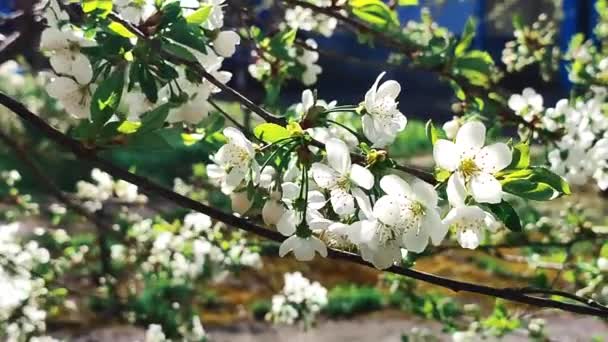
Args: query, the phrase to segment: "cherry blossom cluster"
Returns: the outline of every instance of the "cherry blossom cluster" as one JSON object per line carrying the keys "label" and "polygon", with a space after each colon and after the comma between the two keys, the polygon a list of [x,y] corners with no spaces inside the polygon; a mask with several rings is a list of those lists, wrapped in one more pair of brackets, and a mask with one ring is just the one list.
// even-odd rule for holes
{"label": "cherry blossom cluster", "polygon": [[516,22],[516,28],[514,32],[515,40],[507,42],[502,53],[502,61],[506,66],[508,72],[519,72],[531,64],[538,63],[541,69],[541,77],[548,81],[557,70],[561,56],[560,48],[555,45],[556,41],[557,31],[555,24],[547,15],[543,13],[538,18],[531,26],[525,26],[520,23]]}
{"label": "cherry blossom cluster", "polygon": [[[594,87],[591,94],[587,99],[579,98],[574,100],[564,99],[559,100],[553,108],[544,108],[543,97],[531,88],[524,89],[522,94],[515,94],[511,96],[508,103],[510,108],[535,127],[553,132],[560,132],[561,136],[549,153],[548,157],[552,170],[565,178],[571,183],[577,185],[584,185],[591,179],[595,180],[600,189],[605,190],[608,186],[608,176],[606,172],[608,165],[608,141],[606,137],[608,122],[603,105],[607,96],[605,89],[598,87]],[[520,130],[527,135],[530,129],[520,126]]]}
{"label": "cherry blossom cluster", "polygon": [[[296,5],[285,10],[284,22],[281,24],[290,28],[305,31],[312,31],[317,32],[326,37],[331,37],[338,24],[338,20],[336,18],[325,15],[326,14],[317,13],[311,9]],[[342,5],[347,1],[343,0],[338,1],[326,0],[306,0],[310,3],[319,7],[337,7]]]}
{"label": "cherry blossom cluster", "polygon": [[548,157],[553,171],[564,176],[571,184],[582,185],[593,179],[601,190],[608,189],[608,118],[606,114],[604,105],[607,95],[606,90],[602,88],[594,88],[595,92],[592,97],[586,100],[582,99],[571,101],[567,99],[563,99],[557,102],[555,107],[547,110],[545,116],[550,120],[554,120],[556,124],[563,128],[563,135],[560,140],[556,142],[555,148],[549,152]]}
{"label": "cherry blossom cluster", "polygon": [[45,306],[45,299],[48,293],[46,280],[36,273],[36,268],[50,264],[50,254],[46,249],[41,247],[34,241],[24,242],[22,236],[24,232],[20,230],[20,225],[16,223],[0,225],[0,290],[2,294],[0,301],[0,338],[7,341],[24,341],[44,333],[46,326],[47,313]]}
{"label": "cherry blossom cluster", "polygon": [[[42,33],[40,49],[48,54],[54,73],[46,88],[49,95],[58,100],[68,113],[79,119],[91,119],[90,109],[92,97],[99,85],[100,77],[95,76],[99,66],[99,56],[92,56],[93,50],[98,44],[94,35],[85,34],[83,29],[69,22],[67,13],[62,10],[61,0],[51,0],[44,13],[48,27]],[[138,122],[143,114],[162,104],[180,101],[181,105],[171,109],[166,121],[172,123],[183,122],[197,125],[208,114],[210,106],[207,101],[210,96],[221,91],[207,80],[194,80],[183,65],[174,65],[171,74],[171,80],[158,89],[144,91],[143,87],[151,87],[150,83],[142,84],[141,76],[138,85],[133,78],[138,74],[137,65],[130,62],[122,77],[129,75],[130,80],[129,89],[123,89],[119,110],[129,120]],[[213,33],[204,52],[187,46],[180,46],[182,53],[193,56],[204,69],[223,83],[228,82],[232,76],[230,72],[220,70],[224,59],[233,55],[241,37],[236,32],[228,30],[221,30],[224,24],[222,6],[224,0],[195,1],[189,0],[179,0],[183,15],[195,15],[195,9],[208,9],[208,18],[200,26]],[[115,1],[114,11],[123,18],[135,25],[143,24],[166,6],[174,1]],[[136,49],[142,44],[139,38],[134,36],[130,38],[131,46],[127,49]],[[126,62],[132,61],[133,56],[129,52],[123,56]],[[118,120],[116,114],[113,120]]]}
{"label": "cherry blossom cluster", "polygon": [[[389,80],[381,83],[382,73],[366,94],[363,102],[354,110],[360,118],[362,144],[370,145],[366,162],[354,161],[351,156],[359,147],[358,133],[346,124],[335,130],[304,127],[314,114],[323,111],[336,115],[350,109],[315,99],[313,92],[305,91],[301,103],[292,107],[299,124],[293,121],[285,131],[292,130],[293,134],[265,147],[253,144],[239,130],[229,127],[223,131],[227,141],[212,158],[214,163],[207,166],[208,177],[231,197],[234,211],[245,216],[255,215],[252,209],[260,190],[266,194],[261,216],[267,225],[273,226],[288,238],[280,245],[279,256],[292,252],[298,260],[312,260],[315,254],[327,255],[327,244],[341,248],[356,248],[364,259],[383,269],[402,260],[403,251],[422,253],[430,242],[439,245],[452,227],[461,246],[474,249],[482,242],[486,230],[495,231],[501,224],[492,214],[476,204],[497,204],[503,201],[502,185],[496,175],[512,163],[512,151],[504,142],[485,145],[486,127],[480,121],[470,121],[456,127],[450,140],[437,140],[434,145],[434,158],[438,168],[445,174],[447,199],[451,209],[443,216],[440,210],[440,196],[433,186],[416,178],[409,180],[385,170],[379,172],[372,166],[384,158],[383,150],[375,150],[387,147],[406,126],[407,120],[399,110],[397,100],[401,87],[395,80]],[[321,138],[323,146],[297,147],[301,137]],[[257,161],[265,150],[274,146],[276,150],[266,161]],[[271,158],[282,152],[285,161],[276,166]],[[318,155],[305,157],[309,152]]]}
{"label": "cherry blossom cluster", "polygon": [[301,74],[299,78],[302,83],[307,86],[315,84],[323,69],[317,64],[319,59],[319,53],[315,50],[319,47],[315,39],[309,38],[300,46],[290,45],[285,47],[288,58],[280,58],[266,50],[261,48],[252,51],[252,55],[253,63],[248,66],[248,71],[253,78],[260,81],[264,81],[273,75],[273,72],[283,69],[287,70],[297,68],[302,68]]}
{"label": "cherry blossom cluster", "polygon": [[138,187],[123,180],[115,180],[108,174],[98,169],[91,170],[91,177],[94,182],[82,181],[77,182],[75,196],[83,201],[82,204],[88,211],[95,212],[103,208],[103,203],[107,201],[114,200],[118,203],[127,204],[142,204],[147,202],[147,196],[138,193]]}
{"label": "cherry blossom cluster", "polygon": [[[178,326],[178,330],[181,338],[185,341],[194,341],[207,342],[207,336],[199,316],[194,315],[191,322]],[[171,342],[172,340],[167,337],[163,330],[162,325],[156,324],[150,324],[147,328],[143,342]]]}
{"label": "cherry blossom cluster", "polygon": [[217,277],[227,270],[238,267],[261,267],[261,259],[259,255],[248,247],[245,240],[238,236],[232,238],[222,237],[224,233],[218,225],[214,226],[210,218],[204,214],[196,213],[190,213],[184,217],[183,222],[178,227],[165,223],[158,223],[151,219],[136,220],[127,234],[137,242],[133,249],[129,245],[117,244],[112,245],[112,257],[116,262],[125,263],[137,263],[138,254],[142,253],[148,257],[141,263],[141,270],[145,273],[152,273],[161,270],[168,272],[173,283],[178,284],[187,284],[204,276]]}
{"label": "cherry blossom cluster", "polygon": [[281,292],[272,297],[272,305],[270,310],[267,314],[265,319],[275,323],[292,325],[299,322],[306,327],[310,327],[315,321],[316,317],[327,304],[327,289],[317,282],[313,282],[305,278],[300,272],[284,273],[284,285]]}

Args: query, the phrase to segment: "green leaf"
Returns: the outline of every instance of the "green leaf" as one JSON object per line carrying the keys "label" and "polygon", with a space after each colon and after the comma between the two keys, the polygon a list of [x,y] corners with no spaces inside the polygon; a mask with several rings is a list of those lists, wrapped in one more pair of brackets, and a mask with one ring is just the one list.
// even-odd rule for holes
{"label": "green leaf", "polygon": [[385,26],[392,25],[399,26],[399,21],[395,12],[386,4],[380,0],[351,0],[349,3],[353,14],[364,21],[374,25]]}
{"label": "green leaf", "polygon": [[509,203],[503,200],[501,203],[495,204],[485,204],[490,210],[499,220],[503,222],[508,229],[512,231],[518,232],[522,231],[522,227],[520,219],[517,213]]}
{"label": "green leaf", "polygon": [[121,123],[117,129],[118,132],[124,134],[132,134],[138,131],[142,124],[141,122],[133,121],[125,121]]}
{"label": "green leaf", "polygon": [[478,50],[474,50],[468,52],[457,58],[454,64],[456,71],[468,79],[471,84],[487,88],[490,84],[491,74],[492,76],[494,62],[491,56],[486,52]]}
{"label": "green leaf", "polygon": [[525,169],[529,167],[530,163],[530,147],[528,143],[521,142],[513,146],[512,162],[508,167],[508,169]]}
{"label": "green leaf", "polygon": [[113,7],[112,0],[82,0],[82,8],[85,13],[90,13],[96,10],[100,10],[102,15],[103,16],[104,16],[111,12]]}
{"label": "green leaf", "polygon": [[279,140],[284,139],[290,137],[289,131],[285,127],[272,123],[264,123],[255,127],[254,132],[255,136],[260,139],[268,143],[273,143]]}
{"label": "green leaf", "polygon": [[118,68],[111,73],[109,77],[103,80],[99,85],[93,96],[91,103],[91,118],[96,127],[101,127],[112,117],[119,105],[123,91],[125,75],[123,68]]}
{"label": "green leaf", "polygon": [[560,193],[547,184],[532,181],[528,179],[513,179],[507,181],[502,184],[503,191],[516,195],[523,198],[538,201],[545,201],[554,199],[559,197]]}
{"label": "green leaf", "polygon": [[212,5],[207,4],[205,5],[201,5],[201,7],[186,17],[186,21],[191,24],[201,25],[202,24],[206,21],[211,13],[212,9]]}
{"label": "green leaf", "polygon": [[120,23],[116,22],[111,22],[108,26],[109,29],[115,33],[123,37],[128,38],[132,38],[137,36],[130,31],[125,27],[125,26]]}
{"label": "green leaf", "polygon": [[534,167],[532,168],[503,172],[499,174],[500,180],[504,191],[508,192],[521,197],[533,200],[544,201],[554,199],[563,195],[568,195],[571,193],[569,185],[564,179],[547,169],[542,167]]}
{"label": "green leaf", "polygon": [[455,48],[455,56],[459,56],[463,55],[470,46],[475,36],[476,30],[476,26],[477,24],[474,18],[469,18],[466,23],[462,33],[461,38],[459,42]]}
{"label": "green leaf", "polygon": [[141,128],[139,129],[139,133],[145,133],[156,130],[162,128],[172,106],[173,105],[169,103],[165,103],[150,111],[143,114],[142,117]]}
{"label": "green leaf", "polygon": [[161,49],[166,51],[175,56],[190,62],[196,62],[197,60],[195,56],[185,47],[175,43],[171,42],[168,40],[162,40],[161,45]]}
{"label": "green leaf", "polygon": [[419,5],[419,0],[399,0],[398,2],[399,6],[414,6]]}
{"label": "green leaf", "polygon": [[433,146],[437,140],[440,139],[440,134],[439,130],[435,127],[432,121],[433,120],[428,120],[425,127],[426,131],[426,135],[430,142],[431,142]]}
{"label": "green leaf", "polygon": [[154,75],[150,71],[144,64],[137,63],[132,66],[137,68],[135,72],[142,91],[146,96],[148,100],[154,103],[158,100],[158,89]]}

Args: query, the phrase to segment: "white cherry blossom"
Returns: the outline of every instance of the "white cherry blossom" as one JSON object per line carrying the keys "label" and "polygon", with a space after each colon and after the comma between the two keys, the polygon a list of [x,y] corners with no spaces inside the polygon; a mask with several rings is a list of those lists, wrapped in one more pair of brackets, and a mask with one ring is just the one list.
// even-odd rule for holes
{"label": "white cherry blossom", "polygon": [[254,158],[255,152],[252,143],[238,129],[231,127],[226,127],[223,132],[228,142],[220,148],[213,158],[215,163],[207,166],[208,176],[218,182],[221,186],[224,193],[229,194],[233,192],[245,179],[250,171],[252,164],[257,164]]}
{"label": "white cherry blossom", "polygon": [[454,141],[439,139],[434,146],[433,155],[437,166],[452,173],[448,181],[447,190],[449,202],[454,206],[459,206],[463,204],[469,192],[478,203],[499,203],[502,199],[502,186],[493,174],[506,168],[512,162],[512,155],[508,146],[503,143],[497,143],[484,147],[486,130],[485,126],[479,121],[466,122],[459,130]]}
{"label": "white cherry blossom", "polygon": [[280,244],[279,255],[283,257],[290,252],[293,251],[295,258],[301,261],[311,261],[314,257],[315,253],[317,253],[323,257],[327,257],[327,249],[323,241],[314,236],[304,237],[300,237],[296,235],[292,235]]}
{"label": "white cherry blossom", "polygon": [[355,210],[355,199],[351,193],[355,189],[362,188],[368,190],[372,188],[374,183],[374,178],[372,173],[364,167],[351,162],[350,153],[348,147],[343,141],[333,138],[328,140],[326,144],[327,158],[328,165],[320,163],[314,163],[311,168],[313,178],[319,187],[329,190],[331,195],[330,199],[333,209],[338,215],[343,216],[353,214]]}
{"label": "white cherry blossom", "polygon": [[362,119],[363,132],[366,137],[373,143],[373,147],[381,148],[390,144],[395,140],[397,133],[405,129],[407,123],[407,119],[397,108],[398,102],[396,101],[401,89],[399,83],[393,80],[388,80],[379,85],[380,81],[385,74],[383,71],[378,77],[373,85],[368,91],[365,96],[365,100],[363,104],[365,109],[365,114]]}
{"label": "white cherry blossom", "polygon": [[[411,185],[396,175],[387,175],[381,179],[380,186],[387,195],[380,199],[374,207],[374,215],[384,222],[389,222],[401,226],[403,230],[403,247],[412,252],[421,253],[427,247],[429,238],[434,245],[439,245],[447,233],[447,227],[442,224],[438,209],[438,196],[433,186],[418,179],[414,180]],[[395,211],[396,207],[400,210]]]}
{"label": "white cherry blossom", "polygon": [[150,17],[156,10],[155,4],[155,0],[114,0],[113,3],[115,11],[119,13],[121,17],[130,22],[134,24],[138,24]]}
{"label": "white cherry blossom", "polygon": [[543,99],[542,95],[538,94],[533,88],[528,87],[523,90],[522,94],[513,94],[509,99],[508,103],[509,107],[519,115],[523,117],[526,121],[530,122],[539,114],[544,110],[543,105]]}
{"label": "white cherry blossom", "polygon": [[93,72],[91,64],[86,56],[80,52],[80,48],[94,46],[95,42],[84,38],[81,36],[77,35],[75,31],[63,31],[57,28],[49,27],[42,32],[40,46],[41,50],[45,50],[50,52],[50,63],[56,73],[63,75],[73,76],[79,84],[86,84],[90,82],[93,76]]}
{"label": "white cherry blossom", "polygon": [[464,248],[473,249],[478,247],[483,236],[483,232],[485,229],[494,232],[499,224],[493,216],[489,213],[477,206],[459,206],[451,209],[443,220],[443,224],[456,230],[458,243]]}
{"label": "white cherry blossom", "polygon": [[94,90],[94,86],[91,86],[80,84],[71,78],[65,77],[55,77],[47,84],[45,88],[48,94],[59,101],[68,113],[77,118],[81,119],[85,119],[89,117],[92,98],[92,94]]}

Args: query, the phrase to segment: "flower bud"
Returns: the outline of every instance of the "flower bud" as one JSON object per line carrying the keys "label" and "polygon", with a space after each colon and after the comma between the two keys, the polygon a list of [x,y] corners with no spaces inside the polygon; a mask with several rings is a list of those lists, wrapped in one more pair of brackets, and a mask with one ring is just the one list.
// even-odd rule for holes
{"label": "flower bud", "polygon": [[445,132],[448,139],[454,139],[456,136],[459,129],[461,125],[459,120],[456,116],[450,121],[444,123],[443,127],[442,127]]}
{"label": "flower bud", "polygon": [[231,200],[232,204],[232,210],[237,213],[241,215],[245,214],[251,207],[252,203],[248,197],[247,193],[245,192],[235,192],[230,195]]}
{"label": "flower bud", "polygon": [[262,211],[262,216],[264,221],[266,225],[276,225],[279,220],[283,214],[285,209],[282,204],[278,201],[273,199],[269,199],[264,205]]}

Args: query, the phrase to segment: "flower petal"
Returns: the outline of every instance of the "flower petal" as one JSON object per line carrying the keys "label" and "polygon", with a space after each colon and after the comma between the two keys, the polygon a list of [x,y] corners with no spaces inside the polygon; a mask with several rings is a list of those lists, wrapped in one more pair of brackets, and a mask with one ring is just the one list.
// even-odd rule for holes
{"label": "flower petal", "polygon": [[488,173],[493,174],[505,168],[511,164],[512,158],[512,152],[506,144],[502,143],[497,143],[490,145],[483,148],[481,150],[475,157],[475,162],[478,167],[484,172]]}
{"label": "flower petal", "polygon": [[327,250],[326,246],[321,240],[314,236],[312,236],[308,239],[310,240],[309,242],[312,247],[317,253],[323,257],[327,257]]}
{"label": "flower petal", "polygon": [[292,210],[287,210],[281,217],[277,223],[277,230],[285,236],[289,236],[293,235],[296,231],[296,227],[299,223],[299,216],[296,211]]}
{"label": "flower petal", "polygon": [[396,99],[399,94],[401,90],[401,86],[400,85],[397,81],[393,80],[389,80],[384,82],[379,86],[376,96],[378,98],[383,98],[387,97],[392,99]]}
{"label": "flower petal", "polygon": [[508,101],[508,105],[513,111],[518,112],[522,111],[527,105],[527,104],[523,96],[519,94],[515,94],[510,97]]}
{"label": "flower petal", "polygon": [[374,181],[374,177],[372,173],[368,169],[361,166],[357,164],[352,164],[350,172],[350,179],[356,184],[364,189],[369,190],[373,187]]}
{"label": "flower petal", "polygon": [[342,140],[334,138],[330,138],[326,143],[326,147],[328,163],[332,168],[342,175],[346,174],[350,170],[351,166],[351,162],[350,153],[347,145]]}
{"label": "flower petal", "polygon": [[341,216],[352,215],[355,211],[354,197],[343,189],[339,188],[336,188],[331,191],[330,195],[330,199],[334,212]]}
{"label": "flower petal", "polygon": [[90,62],[87,57],[83,54],[78,53],[74,58],[71,64],[71,70],[72,74],[78,83],[84,85],[88,84],[92,80],[93,76],[93,70]]}
{"label": "flower petal", "polygon": [[450,177],[448,181],[446,192],[447,192],[448,200],[451,205],[455,207],[463,206],[465,202],[466,196],[467,198],[467,193],[464,180],[462,176],[459,172],[454,172]]}
{"label": "flower petal", "polygon": [[369,198],[362,190],[358,188],[355,188],[351,190],[351,191],[355,199],[357,204],[365,216],[365,218],[371,219],[373,216],[373,209]]}
{"label": "flower petal", "polygon": [[412,190],[409,184],[404,180],[398,176],[394,175],[385,175],[380,181],[380,186],[383,191],[388,195],[401,196],[405,196],[407,197],[412,195]]}
{"label": "flower petal", "polygon": [[436,165],[441,168],[449,171],[453,171],[457,169],[459,165],[460,161],[460,151],[456,145],[452,141],[441,139],[436,141],[433,147],[433,155]]}
{"label": "flower petal", "polygon": [[428,245],[429,237],[429,230],[421,226],[421,229],[411,228],[404,234],[403,239],[403,244],[405,248],[409,251],[416,253],[420,253],[424,251]]}
{"label": "flower petal", "polygon": [[448,226],[442,223],[441,218],[437,210],[428,210],[422,222],[422,229],[428,230],[432,243],[436,246],[440,244],[445,237],[448,231]]}
{"label": "flower petal", "polygon": [[456,137],[456,143],[461,150],[465,157],[473,157],[483,146],[485,141],[486,129],[485,125],[479,121],[472,121],[464,124],[459,130]]}
{"label": "flower petal", "polygon": [[370,89],[367,92],[365,96],[365,106],[367,107],[371,106],[375,103],[376,99],[376,95],[379,83],[382,78],[386,73],[387,72],[382,72],[376,79],[374,83]]}
{"label": "flower petal", "polygon": [[311,171],[313,179],[314,179],[318,186],[324,189],[329,189],[335,187],[339,179],[339,174],[335,170],[324,164],[320,163],[314,163],[311,167]]}
{"label": "flower petal", "polygon": [[400,197],[388,195],[382,197],[375,203],[373,211],[374,217],[381,221],[385,225],[395,226],[402,223],[402,209],[401,205],[404,200]]}
{"label": "flower petal", "polygon": [[468,229],[460,229],[457,233],[457,239],[461,247],[469,249],[475,249],[479,246],[481,238],[481,231],[478,229],[466,228]]}
{"label": "flower petal", "polygon": [[297,241],[298,237],[294,235],[292,236],[291,236],[281,243],[279,250],[279,257],[283,257],[291,251],[292,251],[297,243]]}
{"label": "flower petal", "polygon": [[306,239],[301,238],[297,238],[295,245],[293,250],[295,258],[300,261],[310,261],[314,259],[315,251],[314,246]]}
{"label": "flower petal", "polygon": [[472,177],[470,184],[471,192],[473,197],[477,202],[482,203],[500,203],[502,199],[502,187],[500,183],[493,175],[486,173],[479,173]]}
{"label": "flower petal", "polygon": [[438,196],[436,191],[433,186],[421,180],[417,179],[413,181],[411,188],[413,193],[416,198],[420,201],[428,208],[436,208],[438,201]]}

